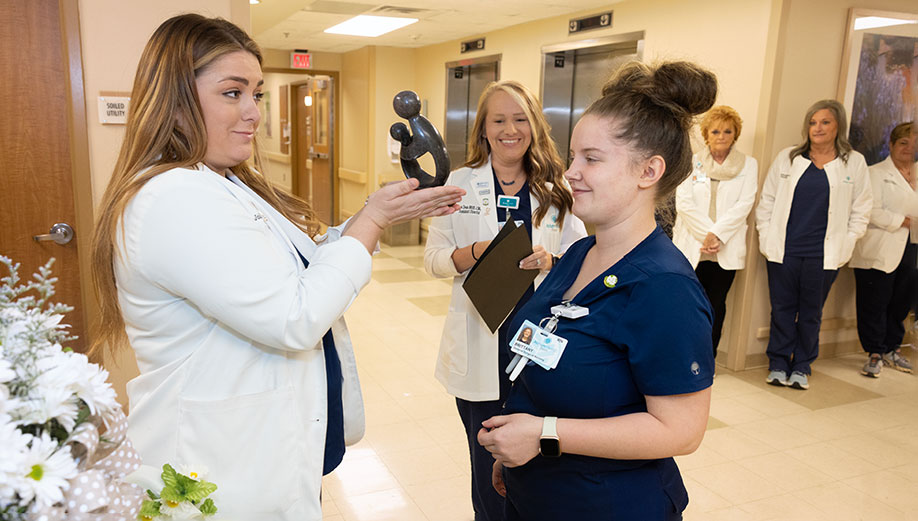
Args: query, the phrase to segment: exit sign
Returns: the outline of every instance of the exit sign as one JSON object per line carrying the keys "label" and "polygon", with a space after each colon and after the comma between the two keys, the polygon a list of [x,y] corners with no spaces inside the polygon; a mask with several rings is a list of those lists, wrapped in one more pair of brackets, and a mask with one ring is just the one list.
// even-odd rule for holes
{"label": "exit sign", "polygon": [[290,67],[294,69],[312,69],[312,61],[310,53],[297,52],[291,52],[290,57]]}

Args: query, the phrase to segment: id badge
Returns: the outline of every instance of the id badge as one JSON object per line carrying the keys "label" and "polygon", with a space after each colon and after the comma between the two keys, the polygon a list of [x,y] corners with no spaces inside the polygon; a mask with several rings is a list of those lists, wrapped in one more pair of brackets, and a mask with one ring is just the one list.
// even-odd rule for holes
{"label": "id badge", "polygon": [[513,338],[510,346],[512,351],[532,361],[547,370],[556,368],[567,343],[566,339],[548,332],[526,319]]}
{"label": "id badge", "polygon": [[[525,224],[523,220],[516,220],[514,221],[517,227],[521,227]],[[498,230],[501,230],[506,223],[506,221],[503,221],[498,223]]]}
{"label": "id badge", "polygon": [[512,209],[514,210],[519,208],[520,200],[519,196],[513,196],[499,195],[497,201],[497,208]]}

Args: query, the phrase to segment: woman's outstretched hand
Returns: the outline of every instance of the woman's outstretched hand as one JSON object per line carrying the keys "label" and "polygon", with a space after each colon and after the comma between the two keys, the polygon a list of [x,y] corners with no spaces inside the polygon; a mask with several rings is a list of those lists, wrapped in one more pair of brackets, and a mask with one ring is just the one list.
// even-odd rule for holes
{"label": "woman's outstretched hand", "polygon": [[362,242],[370,252],[374,251],[378,240],[386,227],[419,218],[447,215],[458,211],[461,198],[466,192],[462,188],[454,186],[442,186],[416,190],[419,183],[417,179],[412,178],[387,184],[369,196],[363,209],[355,214],[345,231],[344,235],[352,236]]}

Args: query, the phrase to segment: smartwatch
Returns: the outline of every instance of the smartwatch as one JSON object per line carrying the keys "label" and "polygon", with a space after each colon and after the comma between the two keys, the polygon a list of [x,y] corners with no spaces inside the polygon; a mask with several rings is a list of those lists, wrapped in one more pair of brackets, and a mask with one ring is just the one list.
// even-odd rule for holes
{"label": "smartwatch", "polygon": [[559,457],[562,453],[556,425],[557,421],[557,417],[547,416],[543,418],[543,426],[540,441],[540,454],[544,457],[549,457],[554,458]]}

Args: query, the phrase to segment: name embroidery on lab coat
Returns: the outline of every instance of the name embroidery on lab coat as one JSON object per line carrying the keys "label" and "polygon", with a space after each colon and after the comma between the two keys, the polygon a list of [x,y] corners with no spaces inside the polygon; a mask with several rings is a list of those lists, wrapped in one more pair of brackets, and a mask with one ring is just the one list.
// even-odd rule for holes
{"label": "name embroidery on lab coat", "polygon": [[481,211],[481,207],[474,205],[461,205],[460,209],[458,213],[461,214],[467,214],[480,215]]}

